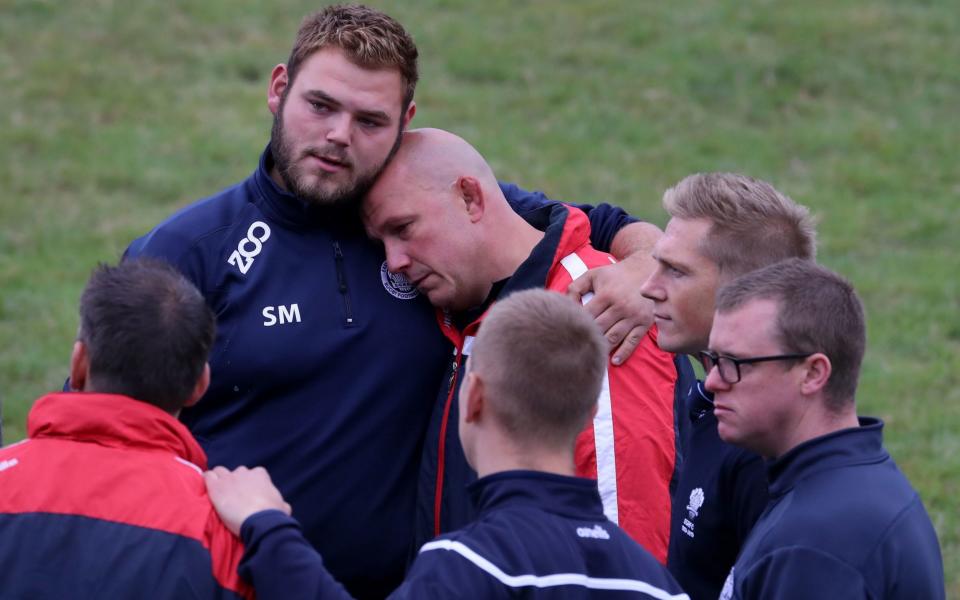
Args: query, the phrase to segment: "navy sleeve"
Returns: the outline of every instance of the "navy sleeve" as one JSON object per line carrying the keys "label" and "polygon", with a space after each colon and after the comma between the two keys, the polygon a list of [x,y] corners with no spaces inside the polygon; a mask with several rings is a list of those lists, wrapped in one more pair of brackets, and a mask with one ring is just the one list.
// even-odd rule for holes
{"label": "navy sleeve", "polygon": [[[609,252],[614,238],[619,230],[629,224],[640,221],[620,208],[604,203],[595,206],[591,205],[567,203],[581,210],[587,214],[591,224],[591,245],[600,251]],[[558,200],[552,200],[540,191],[527,191],[511,183],[500,182],[500,187],[508,202],[515,212],[522,216]]]}
{"label": "navy sleeve", "polygon": [[825,553],[811,548],[792,547],[777,550],[754,563],[746,573],[740,573],[734,568],[720,598],[727,598],[728,585],[732,582],[733,592],[732,598],[739,600],[762,600],[774,598],[778,600],[807,600],[817,598],[836,600],[866,600],[874,597],[869,591],[861,573],[853,567]]}
{"label": "navy sleeve", "polygon": [[298,522],[294,519],[277,510],[267,510],[256,513],[245,520],[241,528],[241,538],[246,549],[238,568],[240,576],[252,584],[258,600],[272,600],[326,599],[347,600],[353,599],[342,585],[335,580],[324,567],[321,557],[305,538]]}
{"label": "navy sleeve", "polygon": [[754,453],[741,449],[735,455],[735,461],[732,475],[730,479],[732,487],[732,506],[735,530],[738,538],[738,545],[742,546],[754,525],[766,507],[769,499],[765,465],[762,458]]}

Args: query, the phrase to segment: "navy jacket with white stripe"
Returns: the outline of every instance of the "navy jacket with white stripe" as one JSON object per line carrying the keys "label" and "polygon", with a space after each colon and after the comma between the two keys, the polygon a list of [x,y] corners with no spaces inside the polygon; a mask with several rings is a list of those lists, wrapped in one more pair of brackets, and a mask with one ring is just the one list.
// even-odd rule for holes
{"label": "navy jacket with white stripe", "polygon": [[[604,516],[595,481],[532,471],[506,471],[487,476],[470,485],[470,492],[478,506],[479,518],[466,527],[423,545],[402,586],[389,597],[395,599],[468,598],[628,598],[687,599],[666,569],[647,552]],[[254,585],[258,599],[350,598],[343,588],[326,573],[320,558],[305,541],[296,522],[278,511],[263,511],[245,520],[241,533],[246,550],[239,572]]]}

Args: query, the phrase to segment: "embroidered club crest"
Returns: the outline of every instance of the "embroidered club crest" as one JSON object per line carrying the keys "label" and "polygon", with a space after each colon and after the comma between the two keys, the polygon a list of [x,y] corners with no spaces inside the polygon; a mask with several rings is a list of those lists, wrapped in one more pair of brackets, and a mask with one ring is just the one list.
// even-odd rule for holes
{"label": "embroidered club crest", "polygon": [[689,501],[687,507],[690,519],[697,517],[699,509],[702,507],[705,497],[703,490],[698,487],[691,491]]}
{"label": "embroidered club crest", "polygon": [[396,298],[403,300],[413,299],[419,295],[419,291],[412,285],[402,273],[392,273],[388,270],[386,260],[381,265],[380,273],[382,284],[387,292]]}

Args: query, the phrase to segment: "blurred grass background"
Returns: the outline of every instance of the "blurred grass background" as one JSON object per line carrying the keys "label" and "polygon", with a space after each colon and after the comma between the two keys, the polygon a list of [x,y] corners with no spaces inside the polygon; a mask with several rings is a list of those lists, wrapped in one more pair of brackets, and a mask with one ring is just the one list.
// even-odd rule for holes
{"label": "blurred grass background", "polygon": [[[820,215],[820,261],[853,279],[869,311],[869,347],[858,400],[861,412],[885,418],[887,447],[921,493],[942,540],[949,597],[960,598],[960,392],[960,291],[960,245],[954,236],[960,223],[960,6],[954,0],[805,2],[683,0],[669,3],[632,1],[473,1],[369,2],[399,19],[413,33],[422,55],[416,126],[442,126],[463,135],[488,157],[500,177],[566,200],[614,202],[663,227],[666,219],[658,201],[664,189],[693,171],[734,170],[768,180]],[[210,0],[160,2],[0,0],[0,384],[6,444],[24,437],[25,416],[34,398],[62,385],[77,323],[76,306],[82,285],[97,261],[115,261],[127,244],[180,206],[225,187],[250,173],[269,136],[270,117],[264,102],[269,70],[285,59],[301,17],[321,5],[299,1]]]}

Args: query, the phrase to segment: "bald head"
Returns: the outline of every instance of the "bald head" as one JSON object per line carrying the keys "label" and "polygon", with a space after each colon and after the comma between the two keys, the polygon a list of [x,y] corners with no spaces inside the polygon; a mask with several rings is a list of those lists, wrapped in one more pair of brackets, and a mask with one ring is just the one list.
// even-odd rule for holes
{"label": "bald head", "polygon": [[462,138],[440,129],[419,129],[405,132],[397,153],[363,200],[363,219],[369,235],[384,242],[389,272],[402,274],[437,306],[454,310],[464,310],[483,303],[494,282],[511,276],[543,235],[517,216],[507,203],[492,170],[480,153]]}
{"label": "bald head", "polygon": [[491,168],[481,154],[465,140],[450,132],[433,128],[424,128],[407,131],[403,133],[399,150],[379,179],[374,188],[388,188],[395,187],[399,180],[415,180],[428,189],[444,189],[454,184],[459,177],[468,176],[475,178],[484,186],[497,186],[497,181]]}

